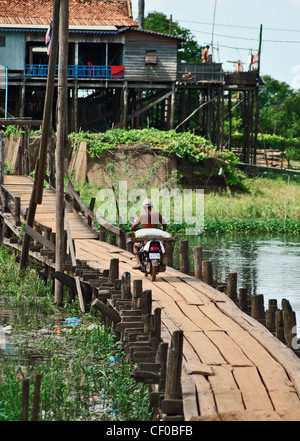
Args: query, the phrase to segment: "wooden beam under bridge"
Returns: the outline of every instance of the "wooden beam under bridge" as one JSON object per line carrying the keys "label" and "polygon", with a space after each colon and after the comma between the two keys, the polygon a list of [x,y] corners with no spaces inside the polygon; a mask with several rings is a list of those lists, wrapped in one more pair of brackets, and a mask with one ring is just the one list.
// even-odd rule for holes
{"label": "wooden beam under bridge", "polygon": [[[162,92],[163,93],[159,94],[159,97],[156,96],[155,100],[149,103],[145,106],[133,112],[129,115],[128,115],[126,119],[126,123],[130,122],[129,121],[145,112],[157,104],[165,99],[169,98],[173,93],[173,90],[170,91],[166,93]],[[115,127],[120,127],[122,126],[122,122],[116,124]]]}
{"label": "wooden beam under bridge", "polygon": [[23,119],[24,118],[17,119],[19,118],[10,118],[6,119],[4,118],[0,118],[0,125],[8,126],[9,125],[28,126],[42,126],[43,121],[41,120]]}

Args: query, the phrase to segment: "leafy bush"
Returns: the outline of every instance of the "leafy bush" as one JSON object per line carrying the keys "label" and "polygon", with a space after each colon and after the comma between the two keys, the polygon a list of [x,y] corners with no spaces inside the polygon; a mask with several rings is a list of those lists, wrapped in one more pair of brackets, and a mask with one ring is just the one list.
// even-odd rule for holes
{"label": "leafy bush", "polygon": [[11,134],[16,135],[21,135],[25,132],[20,130],[19,130],[18,126],[11,125],[7,125],[6,128],[4,132],[4,137],[9,137]]}
{"label": "leafy bush", "polygon": [[[257,144],[258,148],[277,149],[283,151],[288,148],[292,148],[300,150],[300,138],[290,138],[281,136],[274,134],[264,134],[258,133],[257,140]],[[242,140],[244,135],[240,132],[236,132],[232,133],[232,141],[238,145]]]}
{"label": "leafy bush", "polygon": [[86,132],[72,133],[68,136],[72,141],[73,148],[76,149],[79,142],[86,141],[88,151],[91,157],[101,157],[105,151],[113,148],[121,144],[142,144],[150,148],[159,148],[163,154],[170,155],[175,155],[181,157],[188,157],[191,162],[198,162],[213,158],[217,164],[215,168],[217,174],[221,167],[229,185],[241,184],[238,174],[236,173],[235,166],[238,161],[237,156],[232,152],[223,152],[219,150],[208,140],[203,137],[198,136],[188,132],[177,133],[173,130],[169,131],[162,131],[152,128],[143,130],[135,129],[128,130],[120,129],[110,130],[104,133],[94,133]]}

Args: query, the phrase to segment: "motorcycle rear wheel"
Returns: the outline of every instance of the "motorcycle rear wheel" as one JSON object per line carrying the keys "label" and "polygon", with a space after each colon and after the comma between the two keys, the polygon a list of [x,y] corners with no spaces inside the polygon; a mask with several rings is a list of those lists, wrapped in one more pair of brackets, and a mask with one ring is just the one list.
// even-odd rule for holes
{"label": "motorcycle rear wheel", "polygon": [[158,271],[158,266],[154,266],[153,264],[152,269],[151,276],[151,280],[152,282],[156,281],[156,275]]}

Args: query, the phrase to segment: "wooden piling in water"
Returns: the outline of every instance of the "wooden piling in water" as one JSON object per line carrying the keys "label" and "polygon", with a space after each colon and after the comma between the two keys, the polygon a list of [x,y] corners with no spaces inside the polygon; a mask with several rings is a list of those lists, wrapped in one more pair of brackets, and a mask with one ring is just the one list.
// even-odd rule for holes
{"label": "wooden piling in water", "polygon": [[152,300],[152,291],[150,290],[146,290],[142,292],[141,303],[141,310],[142,314],[146,315],[150,315],[151,314]]}
{"label": "wooden piling in water", "polygon": [[121,228],[120,233],[117,238],[117,246],[122,249],[126,250],[126,237],[125,233]]}
{"label": "wooden piling in water", "polygon": [[230,272],[229,274],[228,272],[227,285],[227,294],[230,299],[234,301],[238,300],[237,299],[237,273],[235,272]]}
{"label": "wooden piling in water", "polygon": [[243,312],[247,313],[248,311],[248,304],[247,289],[245,288],[240,288],[239,290],[238,303],[239,307]]}
{"label": "wooden piling in water", "polygon": [[286,343],[284,334],[283,317],[282,310],[279,309],[275,311],[275,333],[276,337],[283,343]]}
{"label": "wooden piling in water", "polygon": [[213,271],[212,262],[208,260],[202,262],[202,267],[203,281],[207,284],[211,286],[213,285]]}
{"label": "wooden piling in water", "polygon": [[32,412],[31,421],[37,421],[38,419],[39,406],[40,392],[42,376],[41,374],[36,374],[35,379],[34,393],[33,400],[33,405]]}
{"label": "wooden piling in water", "polygon": [[289,348],[292,348],[293,339],[297,336],[296,330],[296,316],[294,311],[293,311],[289,301],[286,299],[282,299],[282,312],[284,331],[284,335],[286,343]]}
{"label": "wooden piling in water", "polygon": [[159,392],[163,392],[165,391],[166,377],[167,354],[168,354],[168,343],[162,342],[159,345],[156,356],[155,361],[160,364],[160,379],[158,385],[158,390]]}
{"label": "wooden piling in water", "polygon": [[166,374],[165,397],[162,403],[162,412],[167,415],[163,419],[167,421],[174,420],[184,420],[182,399],[181,380],[182,353],[183,347],[183,331],[179,330],[174,332],[171,339],[171,343],[168,349],[167,359]]}
{"label": "wooden piling in water", "polygon": [[117,280],[119,277],[119,259],[117,258],[113,258],[115,259],[111,259],[110,264],[108,282],[109,284],[114,285],[116,279]]}
{"label": "wooden piling in water", "polygon": [[131,299],[131,276],[129,272],[125,272],[122,276],[121,289],[121,297],[123,300],[130,299]]}
{"label": "wooden piling in water", "polygon": [[278,310],[277,301],[276,299],[269,299],[268,304],[268,308],[266,311],[266,325],[267,329],[271,332],[275,332],[276,331],[275,316],[276,311]]}
{"label": "wooden piling in water", "polygon": [[180,399],[182,396],[180,378],[182,358],[183,338],[183,330],[174,331],[172,336],[171,343],[168,349],[166,371],[167,369],[166,384],[166,399]]}
{"label": "wooden piling in water", "polygon": [[24,379],[22,382],[22,392],[21,411],[21,421],[28,421],[29,403],[29,379]]}
{"label": "wooden piling in water", "polygon": [[194,247],[194,271],[195,277],[201,280],[203,280],[202,267],[202,247],[198,246],[196,247]]}
{"label": "wooden piling in water", "polygon": [[133,253],[133,245],[134,245],[132,240],[134,236],[134,233],[130,232],[129,232],[127,233],[126,234],[126,250],[129,252]]}
{"label": "wooden piling in water", "polygon": [[161,308],[157,308],[154,310],[154,314],[150,316],[150,322],[149,337],[153,351],[157,351],[161,338]]}
{"label": "wooden piling in water", "polygon": [[261,294],[257,294],[259,295],[253,295],[252,297],[251,316],[256,319],[256,320],[261,321],[265,319],[264,300],[264,296]]}
{"label": "wooden piling in water", "polygon": [[105,229],[101,224],[100,229],[99,236],[99,240],[105,242],[106,240],[106,231]]}
{"label": "wooden piling in water", "polygon": [[142,280],[138,279],[133,281],[132,303],[132,305],[131,310],[136,310],[140,308],[141,301],[143,289],[142,284]]}
{"label": "wooden piling in water", "polygon": [[179,246],[180,266],[180,272],[187,274],[189,273],[189,244],[187,239],[182,239],[180,240],[179,241]]}
{"label": "wooden piling in water", "polygon": [[110,286],[107,290],[101,290],[98,295],[102,298],[106,296],[108,300],[107,305],[99,297],[93,301],[92,307],[100,310],[102,314],[117,323],[115,330],[120,336],[124,349],[132,360],[136,363],[137,367],[133,373],[135,379],[150,385],[156,385],[150,394],[150,401],[153,410],[162,415],[164,420],[171,421],[184,421],[181,385],[181,374],[183,335],[183,331],[174,331],[170,346],[161,339],[161,308],[156,308],[152,314],[152,290],[143,290],[141,279],[133,280],[131,291],[130,286],[130,273],[125,272],[122,276],[121,281],[118,285],[120,293],[110,295],[115,289]]}
{"label": "wooden piling in water", "polygon": [[[28,421],[29,413],[29,388],[30,384],[29,379],[24,378],[22,382],[22,386],[21,409],[21,421]],[[37,421],[38,419],[39,405],[40,393],[42,374],[36,374],[35,379],[34,391],[33,398],[33,404],[31,417],[31,421]]]}
{"label": "wooden piling in water", "polygon": [[119,323],[121,319],[119,314],[115,309],[110,306],[106,304],[102,301],[98,299],[96,299],[92,302],[91,307],[97,309],[106,317],[110,319],[110,321],[115,323],[115,324]]}
{"label": "wooden piling in water", "polygon": [[[94,210],[95,202],[96,198],[95,200],[95,197],[92,197],[90,200],[89,208],[92,212]],[[88,225],[91,226],[92,226],[92,219],[89,215],[87,219],[88,221]]]}
{"label": "wooden piling in water", "polygon": [[167,242],[169,241],[165,242],[166,258],[166,265],[172,267],[173,267],[173,250],[174,244],[171,242]]}

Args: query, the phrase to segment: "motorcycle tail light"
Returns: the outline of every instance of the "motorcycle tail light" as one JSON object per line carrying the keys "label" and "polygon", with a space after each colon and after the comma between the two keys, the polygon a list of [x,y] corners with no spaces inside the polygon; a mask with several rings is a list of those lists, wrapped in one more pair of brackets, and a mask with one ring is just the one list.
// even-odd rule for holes
{"label": "motorcycle tail light", "polygon": [[150,251],[159,251],[159,245],[153,245],[151,246],[150,247]]}

